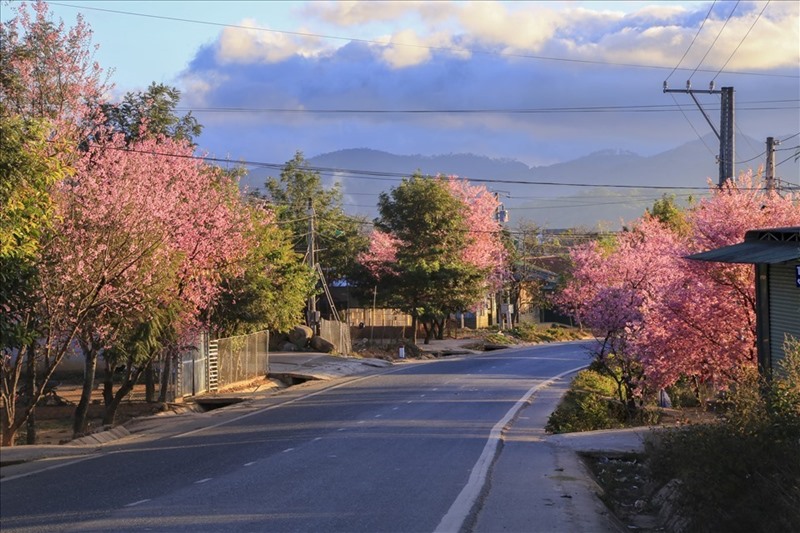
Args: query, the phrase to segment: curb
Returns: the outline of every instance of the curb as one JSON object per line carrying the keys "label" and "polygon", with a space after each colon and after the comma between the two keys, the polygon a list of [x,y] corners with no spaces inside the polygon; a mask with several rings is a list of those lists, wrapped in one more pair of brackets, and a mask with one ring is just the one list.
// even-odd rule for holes
{"label": "curb", "polygon": [[123,438],[132,434],[123,426],[117,426],[111,429],[95,433],[70,441],[67,445],[89,445],[104,444],[119,439]]}

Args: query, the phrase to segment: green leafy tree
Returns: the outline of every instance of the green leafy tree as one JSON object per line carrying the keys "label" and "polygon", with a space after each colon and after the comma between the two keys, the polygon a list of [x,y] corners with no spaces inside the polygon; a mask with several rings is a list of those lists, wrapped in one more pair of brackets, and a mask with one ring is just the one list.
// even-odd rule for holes
{"label": "green leafy tree", "polygon": [[[0,111],[0,225],[0,351],[0,396],[3,400],[4,420],[14,421],[17,417],[16,391],[20,388],[23,368],[27,367],[25,387],[30,397],[34,395],[35,384],[34,359],[26,348],[40,335],[40,324],[34,311],[39,273],[38,261],[43,239],[54,217],[54,206],[50,188],[69,172],[56,155],[57,144],[48,143],[48,124],[40,120],[26,120]],[[35,439],[35,425],[29,425],[29,440]],[[9,429],[4,427],[4,438]]]}
{"label": "green leafy tree", "polygon": [[[426,333],[426,342],[430,341],[436,327],[442,323],[449,313],[468,309],[485,294],[487,272],[465,258],[463,252],[469,246],[470,241],[465,222],[465,204],[450,192],[446,180],[426,178],[416,173],[411,179],[406,179],[389,193],[382,193],[378,204],[380,217],[375,224],[378,231],[373,237],[390,236],[391,242],[387,247],[373,246],[369,257],[362,259],[366,264],[376,265],[373,271],[380,281],[380,294],[387,295],[384,303],[403,310],[412,316],[414,333],[418,322],[422,323]],[[387,252],[383,256],[380,247]]]}
{"label": "green leafy tree", "polygon": [[47,128],[42,121],[25,120],[18,116],[10,116],[0,113],[0,177],[0,201],[3,207],[0,213],[0,257],[33,257],[38,250],[40,238],[53,214],[53,204],[50,194],[50,187],[66,175],[66,170],[55,154],[55,146],[48,143]]}
{"label": "green leafy tree", "polygon": [[664,194],[661,198],[656,200],[651,208],[647,209],[646,213],[655,218],[679,235],[686,236],[690,230],[690,226],[687,220],[685,211],[677,204],[675,195]]}
{"label": "green leafy tree", "polygon": [[342,207],[342,191],[338,183],[327,189],[323,187],[320,174],[310,168],[302,153],[298,151],[292,160],[288,161],[278,178],[269,177],[266,183],[267,197],[273,204],[277,217],[277,222],[287,228],[293,236],[295,250],[300,253],[306,253],[306,242],[305,237],[308,231],[308,202],[311,198],[315,216],[316,245],[318,250],[318,261],[322,268],[329,283],[341,282],[351,278],[357,267],[356,256],[367,247],[368,239],[361,229],[365,221],[361,218],[346,215]]}
{"label": "green leafy tree", "polygon": [[250,204],[249,209],[252,219],[252,234],[249,240],[256,243],[248,252],[241,265],[242,271],[236,274],[230,273],[223,278],[221,295],[209,311],[209,321],[217,336],[222,337],[249,333],[260,330],[286,331],[302,320],[303,310],[307,298],[313,291],[314,277],[300,255],[293,248],[290,232],[282,225],[274,224],[274,213]]}
{"label": "green leafy tree", "polygon": [[106,119],[106,124],[115,131],[124,133],[128,142],[138,139],[143,135],[160,135],[177,140],[185,140],[191,143],[202,131],[202,126],[190,112],[180,117],[176,112],[176,108],[180,100],[180,90],[163,84],[153,82],[145,92],[128,92],[120,104],[103,104],[102,109]]}

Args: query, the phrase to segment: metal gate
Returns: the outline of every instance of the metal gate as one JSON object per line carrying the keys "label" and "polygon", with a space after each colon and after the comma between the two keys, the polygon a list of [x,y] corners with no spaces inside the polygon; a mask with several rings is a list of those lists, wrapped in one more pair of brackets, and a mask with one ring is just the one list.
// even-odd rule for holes
{"label": "metal gate", "polygon": [[199,335],[197,340],[194,346],[180,354],[180,360],[176,366],[175,393],[175,397],[178,398],[200,394],[208,390],[207,369],[207,362],[208,358],[207,349],[207,334],[204,333]]}

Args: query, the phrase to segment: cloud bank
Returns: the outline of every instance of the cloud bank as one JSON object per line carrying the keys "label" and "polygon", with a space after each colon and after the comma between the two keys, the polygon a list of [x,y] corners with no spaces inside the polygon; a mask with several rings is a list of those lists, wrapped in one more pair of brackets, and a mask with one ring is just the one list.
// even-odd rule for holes
{"label": "cloud bank", "polygon": [[[241,21],[248,29],[224,28],[217,40],[201,48],[181,77],[185,104],[190,105],[207,128],[201,142],[219,155],[235,148],[244,153],[231,155],[274,162],[287,161],[297,148],[311,155],[350,147],[368,147],[399,153],[473,152],[496,157],[515,157],[529,164],[554,162],[604,148],[623,148],[650,154],[697,138],[681,112],[611,111],[606,106],[675,105],[673,99],[660,91],[663,80],[670,76],[670,86],[682,88],[690,74],[695,87],[705,87],[727,60],[725,70],[716,76],[716,86],[735,85],[739,102],[791,100],[795,103],[761,105],[775,109],[749,109],[745,104],[736,116],[742,132],[755,138],[797,131],[798,67],[800,63],[800,8],[796,2],[772,2],[743,41],[765,3],[743,1],[725,24],[734,2],[718,2],[679,69],[670,75],[695,36],[708,11],[709,4],[665,5],[655,4],[627,13],[602,8],[602,4],[465,2],[313,2],[303,6],[304,27],[292,29],[293,33],[265,31],[269,22],[252,19]],[[710,130],[686,95],[675,95],[695,128],[704,133]],[[505,109],[504,113],[432,113],[424,111]],[[703,99],[713,117],[718,100],[712,96]],[[203,111],[209,108],[238,108],[242,111]],[[740,72],[780,75],[789,77],[754,76]],[[604,106],[604,112],[575,109]],[[419,113],[390,113],[399,110],[415,110]]]}

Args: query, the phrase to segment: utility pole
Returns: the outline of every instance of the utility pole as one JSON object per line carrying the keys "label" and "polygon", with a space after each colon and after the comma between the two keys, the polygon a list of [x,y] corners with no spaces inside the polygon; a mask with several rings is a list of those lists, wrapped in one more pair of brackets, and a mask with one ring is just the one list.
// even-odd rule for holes
{"label": "utility pole", "polygon": [[[307,239],[307,259],[310,270],[316,275],[316,260],[315,237],[315,215],[311,198],[308,198],[307,210],[308,222],[309,220]],[[315,334],[318,333],[317,328],[319,321],[319,313],[316,307],[316,294],[309,295],[307,307],[307,325],[313,329]]]}
{"label": "utility pole", "polygon": [[[513,303],[509,302],[508,292],[504,287],[500,294],[501,299],[499,324],[502,329],[506,328],[511,329],[513,326],[513,319],[514,307]],[[498,203],[494,215],[495,220],[500,224],[505,224],[508,220],[508,213],[499,199],[499,192],[505,192],[505,191],[494,192],[495,199]],[[506,192],[507,196],[511,195]]]}
{"label": "utility pole", "polygon": [[[720,91],[715,89],[713,80],[707,90],[691,89],[691,82],[687,81],[685,89],[669,89],[666,80],[663,85],[663,93],[685,93],[690,95],[717,137],[720,144],[719,153],[717,157],[719,165],[718,187],[722,187],[727,179],[732,179],[735,175],[734,160],[735,142],[734,87],[722,87]],[[695,96],[696,93],[705,94],[721,94],[720,118],[720,130],[717,129]]]}
{"label": "utility pole", "polygon": [[766,141],[766,163],[765,167],[766,171],[766,176],[765,183],[767,191],[771,193],[775,191],[775,163],[774,158],[776,145],[780,144],[780,141],[776,141],[773,137],[768,137]]}

